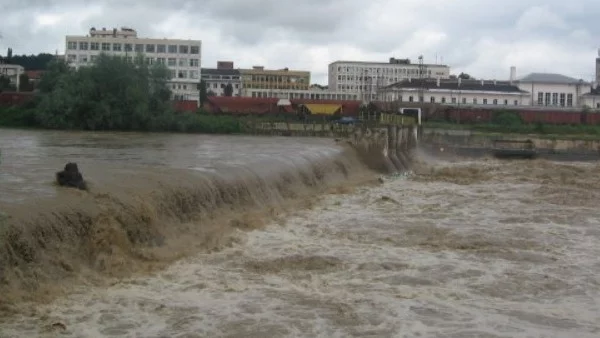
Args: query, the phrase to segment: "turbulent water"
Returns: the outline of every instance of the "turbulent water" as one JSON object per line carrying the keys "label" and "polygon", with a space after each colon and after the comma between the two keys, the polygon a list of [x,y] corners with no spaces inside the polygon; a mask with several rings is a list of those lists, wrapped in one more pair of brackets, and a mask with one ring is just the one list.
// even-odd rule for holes
{"label": "turbulent water", "polygon": [[[70,267],[80,279],[68,294],[45,305],[22,303],[13,314],[0,322],[0,337],[254,337],[599,337],[600,333],[600,213],[597,209],[600,192],[600,165],[596,163],[559,164],[545,161],[501,161],[489,160],[445,162],[430,158],[416,165],[413,175],[387,178],[382,184],[361,186],[354,179],[341,188],[316,189],[328,180],[350,180],[352,171],[367,173],[350,155],[337,150],[331,163],[320,156],[297,162],[282,186],[265,183],[280,176],[274,168],[259,176],[254,170],[241,185],[264,190],[254,195],[249,205],[272,205],[283,200],[296,201],[289,207],[260,213],[254,208],[227,211],[208,222],[195,218],[184,226],[171,224],[179,234],[194,234],[193,238],[205,238],[192,231],[198,224],[219,228],[225,214],[235,218],[227,223],[229,237],[214,249],[186,256],[161,270],[112,281],[109,286],[90,279],[108,279],[85,271],[93,265]],[[222,174],[220,183],[231,186],[225,176],[241,174],[236,170]],[[266,197],[292,189],[295,193],[275,199]],[[180,171],[189,183],[199,182],[200,176],[187,177],[187,171]],[[110,272],[124,265],[126,261],[112,261]],[[38,267],[40,277],[56,271]],[[142,175],[164,183],[155,172]],[[65,254],[69,251],[46,248],[44,252]],[[218,206],[218,202],[202,203],[203,208]],[[311,159],[321,164],[317,167],[310,165]],[[324,144],[320,150],[334,151]]]}

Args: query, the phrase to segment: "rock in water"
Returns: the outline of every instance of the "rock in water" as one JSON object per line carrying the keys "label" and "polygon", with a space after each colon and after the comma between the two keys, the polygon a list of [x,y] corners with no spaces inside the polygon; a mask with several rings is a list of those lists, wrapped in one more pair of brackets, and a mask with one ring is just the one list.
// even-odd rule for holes
{"label": "rock in water", "polygon": [[77,164],[69,162],[65,166],[64,170],[56,173],[56,178],[57,182],[60,186],[64,186],[77,188],[83,190],[87,190],[87,185],[83,178],[81,173],[79,172]]}

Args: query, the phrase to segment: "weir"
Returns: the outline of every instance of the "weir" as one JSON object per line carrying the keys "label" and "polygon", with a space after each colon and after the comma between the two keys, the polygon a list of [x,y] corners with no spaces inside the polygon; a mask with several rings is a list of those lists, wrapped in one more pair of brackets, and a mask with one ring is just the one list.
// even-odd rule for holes
{"label": "weir", "polygon": [[417,126],[406,126],[388,125],[384,126],[365,127],[355,130],[353,137],[349,141],[366,163],[370,165],[373,170],[381,171],[390,174],[406,172],[410,170],[414,151],[417,145]]}

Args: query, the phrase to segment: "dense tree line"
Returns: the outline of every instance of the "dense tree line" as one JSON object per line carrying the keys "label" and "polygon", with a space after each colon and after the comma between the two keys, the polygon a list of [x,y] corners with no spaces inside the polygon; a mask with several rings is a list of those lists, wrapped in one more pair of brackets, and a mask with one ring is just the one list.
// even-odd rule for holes
{"label": "dense tree line", "polygon": [[55,55],[47,53],[41,53],[37,55],[13,55],[12,51],[13,50],[9,48],[6,56],[0,56],[0,62],[11,64],[15,64],[23,66],[27,70],[45,70],[50,62],[55,59]]}
{"label": "dense tree line", "polygon": [[178,114],[172,109],[171,92],[167,84],[171,74],[166,66],[158,64],[148,65],[143,55],[137,55],[132,62],[120,56],[112,56],[101,54],[93,65],[75,70],[61,60],[51,60],[37,87],[39,92],[35,99],[28,107],[11,109],[0,118],[0,125],[11,126],[25,126],[61,129],[104,130],[173,131],[196,132],[239,132],[240,124],[237,120],[190,113]]}

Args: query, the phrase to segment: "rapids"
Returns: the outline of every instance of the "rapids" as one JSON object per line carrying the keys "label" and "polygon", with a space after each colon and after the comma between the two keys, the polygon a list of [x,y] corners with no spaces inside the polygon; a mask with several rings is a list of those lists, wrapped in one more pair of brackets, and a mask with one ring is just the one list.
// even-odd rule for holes
{"label": "rapids", "polygon": [[[151,224],[165,242],[122,256],[115,247],[110,253],[100,250],[89,254],[94,257],[102,254],[112,273],[97,274],[100,262],[65,261],[75,273],[60,272],[73,283],[67,294],[46,304],[22,301],[0,323],[0,337],[315,337],[596,337],[600,336],[600,214],[597,209],[600,192],[600,165],[596,163],[556,163],[542,160],[501,162],[496,160],[447,161],[431,159],[417,163],[411,176],[386,178],[382,184],[361,184],[374,176],[349,153],[339,149],[331,153],[273,162],[287,175],[271,166],[265,173],[250,165],[220,171],[205,182],[206,172],[191,173],[182,169],[154,170],[113,179],[130,189],[143,187],[148,182],[163,193],[143,203],[124,193],[111,203],[135,207],[127,216],[153,212]],[[208,220],[170,216],[164,224],[156,211],[172,208],[189,215],[191,206],[206,200],[202,210],[221,210]],[[116,273],[127,266],[167,261],[159,270],[152,269],[131,275]],[[196,198],[183,197],[178,190],[203,181],[221,198],[197,197],[207,188],[183,190]],[[40,269],[29,277],[15,273],[10,276],[22,282],[59,271]],[[172,255],[174,243],[197,247],[198,251]],[[181,184],[169,185],[161,177],[178,170]],[[44,252],[54,254],[55,262],[72,251],[46,247]],[[115,186],[99,187],[97,199]],[[133,218],[115,223],[124,226],[141,220]],[[215,235],[226,224],[227,236]],[[126,240],[118,235],[102,238]],[[212,181],[223,185],[226,195]],[[352,182],[338,186],[329,182]],[[283,206],[276,210],[260,206]],[[172,228],[177,237],[164,232]],[[248,185],[261,192],[250,193]],[[245,208],[232,207],[242,201]]]}

